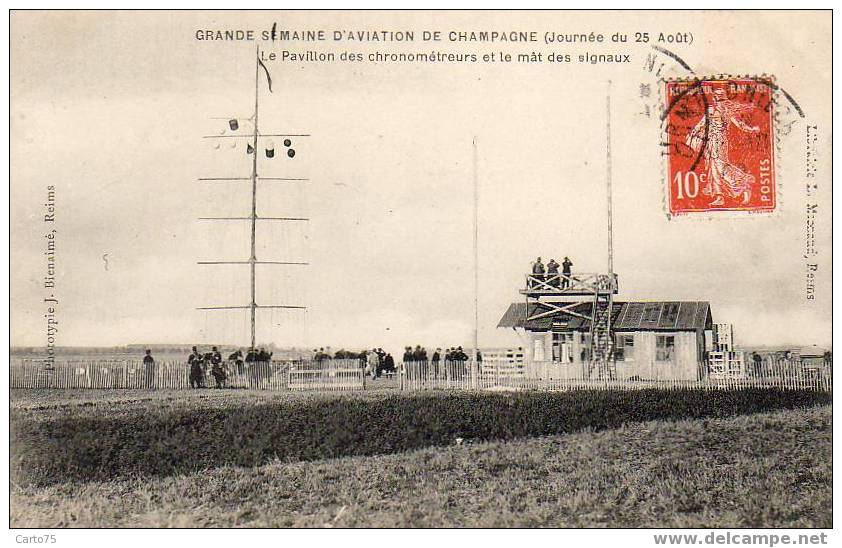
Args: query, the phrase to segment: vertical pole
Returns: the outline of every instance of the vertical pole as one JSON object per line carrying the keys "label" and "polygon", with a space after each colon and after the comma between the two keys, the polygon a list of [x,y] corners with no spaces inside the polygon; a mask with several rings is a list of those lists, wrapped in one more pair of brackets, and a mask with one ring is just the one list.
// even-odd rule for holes
{"label": "vertical pole", "polygon": [[477,388],[477,378],[479,374],[478,353],[478,279],[478,184],[477,161],[477,139],[475,135],[472,142],[473,148],[473,179],[474,201],[473,222],[474,226],[473,235],[474,267],[474,317],[473,362],[471,370],[471,388]]}
{"label": "vertical pole", "polygon": [[609,366],[609,361],[613,361],[614,356],[612,351],[614,343],[611,325],[613,306],[614,273],[613,266],[613,232],[612,189],[611,126],[611,81],[609,80],[607,85],[606,106],[607,120],[606,153],[607,212],[608,246],[608,304],[606,325],[607,349],[607,354],[604,359],[608,373],[607,377],[615,375],[615,367]]}
{"label": "vertical pole", "polygon": [[259,46],[256,47],[255,70],[255,98],[253,139],[252,177],[252,200],[251,223],[251,232],[250,247],[251,251],[250,260],[250,292],[251,296],[250,311],[250,348],[254,348],[256,343],[256,295],[255,280],[256,256],[256,225],[257,175],[258,139],[258,107],[259,85]]}
{"label": "vertical pole", "polygon": [[606,161],[607,175],[607,217],[608,239],[608,271],[611,278],[611,282],[613,287],[613,237],[612,214],[612,174],[611,141],[611,80],[608,81],[606,103],[607,119],[606,150],[607,156]]}

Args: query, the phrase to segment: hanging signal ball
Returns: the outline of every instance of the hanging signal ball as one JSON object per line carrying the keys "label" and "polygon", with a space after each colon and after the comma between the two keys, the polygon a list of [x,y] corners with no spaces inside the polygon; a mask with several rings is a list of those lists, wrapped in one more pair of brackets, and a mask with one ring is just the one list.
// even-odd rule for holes
{"label": "hanging signal ball", "polygon": [[230,119],[229,122],[229,126],[232,131],[234,131],[238,130],[239,126],[238,120],[236,119]]}
{"label": "hanging signal ball", "polygon": [[284,146],[286,147],[290,147],[291,145],[292,144],[290,139],[285,139],[283,142]]}
{"label": "hanging signal ball", "polygon": [[295,155],[295,150],[293,149],[289,149],[287,152],[287,154],[289,158],[293,158]]}

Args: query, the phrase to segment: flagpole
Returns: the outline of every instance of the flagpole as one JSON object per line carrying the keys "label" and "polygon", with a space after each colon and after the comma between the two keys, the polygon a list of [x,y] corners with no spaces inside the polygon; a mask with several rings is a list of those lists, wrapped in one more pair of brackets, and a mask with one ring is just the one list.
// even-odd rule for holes
{"label": "flagpole", "polygon": [[252,176],[251,175],[252,191],[251,228],[251,239],[250,243],[251,247],[250,268],[250,292],[251,296],[250,311],[250,318],[251,324],[250,339],[251,343],[250,348],[255,348],[256,340],[256,264],[257,260],[256,255],[256,221],[257,181],[258,177],[257,168],[258,146],[258,109],[259,87],[259,44],[256,48],[255,73],[255,99],[253,133]]}
{"label": "flagpole", "polygon": [[[251,173],[246,177],[200,177],[199,181],[216,182],[229,181],[250,183],[252,200],[250,214],[239,216],[227,216],[199,217],[203,220],[248,222],[250,226],[250,255],[246,261],[229,260],[201,261],[197,264],[210,265],[233,265],[248,264],[250,273],[250,301],[243,305],[231,306],[216,306],[200,307],[201,310],[248,310],[250,317],[250,348],[254,349],[256,345],[256,310],[261,309],[301,309],[306,310],[306,306],[286,305],[258,305],[256,299],[256,265],[307,265],[307,262],[287,261],[259,261],[256,252],[256,231],[257,221],[268,222],[308,221],[308,218],[292,217],[257,216],[257,185],[259,181],[309,181],[306,178],[272,177],[260,177],[258,171],[258,143],[261,138],[270,137],[310,137],[308,133],[261,134],[259,128],[259,96],[260,68],[265,71],[269,92],[272,93],[272,83],[270,74],[262,60],[259,45],[255,45],[255,77],[254,100],[253,129],[253,133],[222,135],[209,135],[202,137],[208,139],[231,138],[244,138],[247,146],[246,153],[252,154]],[[268,158],[274,157],[274,148],[270,149],[263,143]],[[287,154],[290,159],[295,155],[294,151],[289,145],[285,145],[288,149]],[[236,120],[229,118],[232,132],[238,129],[235,124]]]}
{"label": "flagpole", "polygon": [[479,355],[478,342],[478,320],[479,316],[478,309],[478,184],[477,161],[477,139],[475,135],[472,142],[473,150],[473,163],[474,219],[473,241],[474,261],[474,312],[473,369],[474,371],[473,388],[477,388],[477,383],[479,372],[478,353]]}

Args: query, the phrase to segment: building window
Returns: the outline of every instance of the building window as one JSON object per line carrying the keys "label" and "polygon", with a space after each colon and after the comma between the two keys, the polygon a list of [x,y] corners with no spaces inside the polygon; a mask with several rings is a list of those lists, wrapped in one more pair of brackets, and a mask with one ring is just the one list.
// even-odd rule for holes
{"label": "building window", "polygon": [[614,354],[616,361],[632,361],[634,358],[634,338],[633,334],[617,334],[615,343]]}
{"label": "building window", "polygon": [[542,337],[534,339],[533,356],[533,360],[540,362],[545,360],[544,352],[544,340]]}
{"label": "building window", "polygon": [[660,316],[661,312],[661,303],[646,303],[643,314],[643,321],[650,322],[657,322]]}
{"label": "building window", "polygon": [[572,351],[573,347],[573,333],[566,333],[552,332],[552,361],[556,363],[573,363],[573,355]]}
{"label": "building window", "polygon": [[666,303],[664,306],[662,318],[660,324],[672,327],[676,322],[678,317],[679,309],[679,303]]}
{"label": "building window", "polygon": [[674,360],[675,335],[656,335],[656,361],[665,362],[670,362]]}

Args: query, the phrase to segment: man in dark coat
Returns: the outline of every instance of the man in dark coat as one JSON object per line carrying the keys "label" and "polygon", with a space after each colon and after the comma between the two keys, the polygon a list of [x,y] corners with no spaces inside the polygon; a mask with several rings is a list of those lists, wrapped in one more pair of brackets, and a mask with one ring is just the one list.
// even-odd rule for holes
{"label": "man in dark coat", "polygon": [[395,365],[394,360],[390,353],[386,353],[383,362],[384,363],[383,368],[384,371],[390,373],[395,373],[396,369]]}
{"label": "man in dark coat", "polygon": [[534,279],[538,281],[544,281],[545,268],[542,262],[541,257],[538,257],[535,263],[533,263],[532,270],[532,274]]}
{"label": "man in dark coat", "polygon": [[443,350],[440,348],[436,348],[435,352],[432,354],[431,361],[431,371],[434,377],[438,376],[440,368],[440,364],[442,356],[441,351]]}
{"label": "man in dark coat", "polygon": [[196,346],[192,346],[192,352],[188,359],[188,363],[190,371],[189,377],[190,387],[193,388],[200,388],[204,386],[204,373],[202,367],[202,356],[198,351]]}
{"label": "man in dark coat", "polygon": [[558,275],[559,271],[559,264],[552,258],[547,265],[547,276],[548,284],[553,287],[558,288],[560,285],[560,279]]}
{"label": "man in dark coat", "polygon": [[321,363],[330,360],[331,358],[330,354],[325,352],[324,348],[320,348],[318,353],[317,356],[317,362]]}
{"label": "man in dark coat", "polygon": [[216,388],[221,388],[224,386],[224,382],[227,378],[227,375],[222,364],[222,356],[217,347],[213,345],[212,350],[209,356],[210,371],[215,380]]}
{"label": "man in dark coat", "polygon": [[146,348],[144,359],[143,357],[144,375],[144,383],[147,388],[154,388],[156,373],[155,361],[151,354],[151,350]]}
{"label": "man in dark coat", "polygon": [[406,363],[413,362],[414,358],[413,353],[411,347],[407,346],[406,348],[405,346],[405,351],[403,357],[403,362]]}
{"label": "man in dark coat", "polygon": [[459,346],[455,354],[454,359],[455,360],[460,362],[464,362],[468,360],[469,358],[461,346]]}
{"label": "man in dark coat", "polygon": [[238,350],[230,355],[228,359],[232,363],[237,374],[239,375],[243,374],[243,364],[242,351],[238,349]]}
{"label": "man in dark coat", "polygon": [[763,374],[762,359],[759,353],[756,352],[752,352],[753,372],[753,376],[760,376]]}
{"label": "man in dark coat", "polygon": [[561,287],[562,289],[570,287],[570,279],[572,263],[569,258],[565,256],[564,260],[562,263],[562,274]]}

